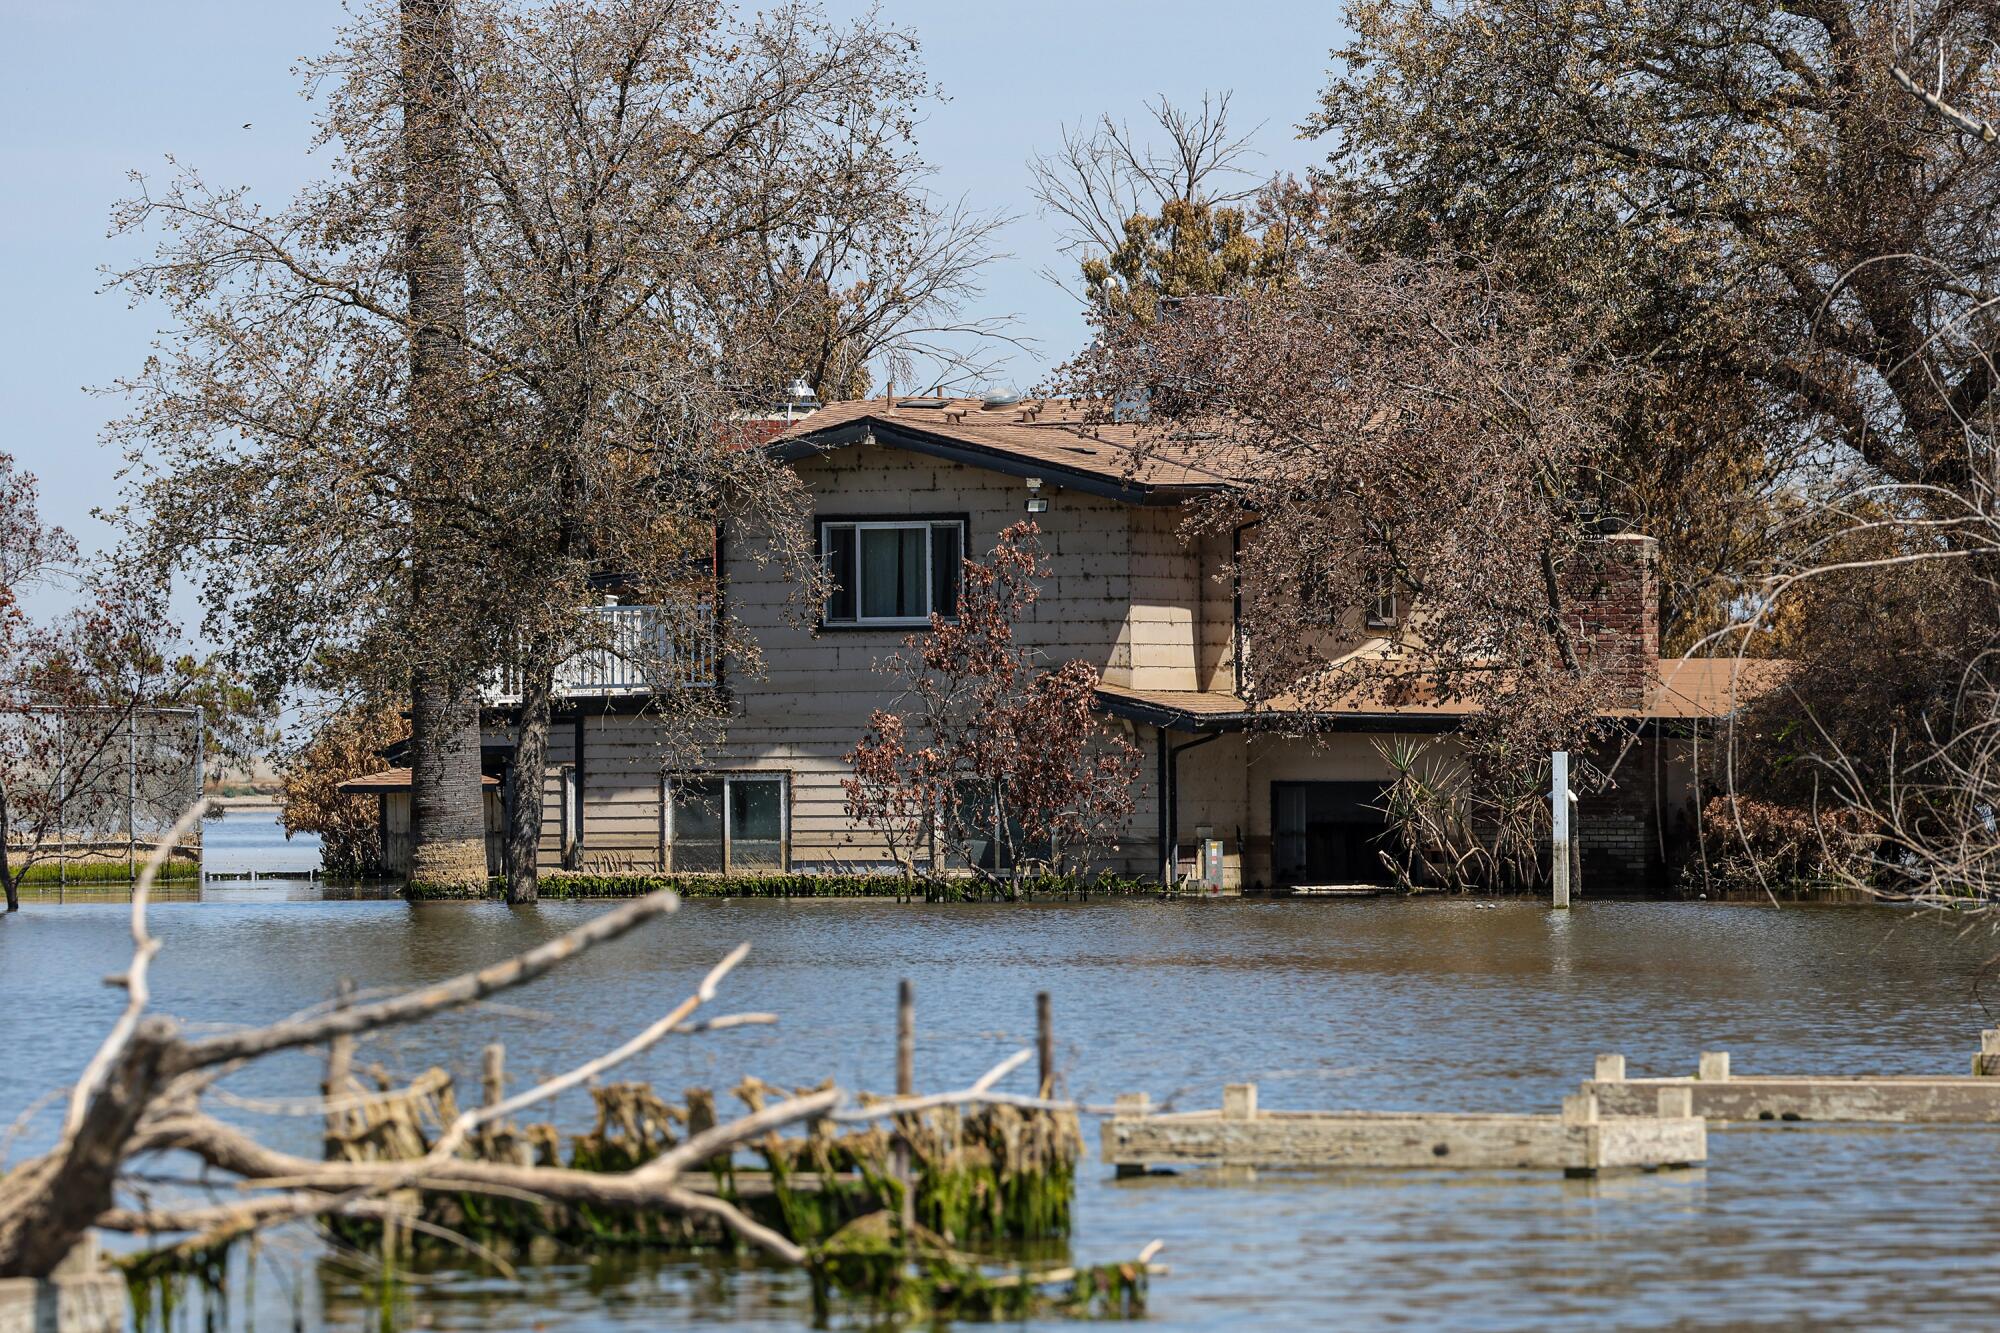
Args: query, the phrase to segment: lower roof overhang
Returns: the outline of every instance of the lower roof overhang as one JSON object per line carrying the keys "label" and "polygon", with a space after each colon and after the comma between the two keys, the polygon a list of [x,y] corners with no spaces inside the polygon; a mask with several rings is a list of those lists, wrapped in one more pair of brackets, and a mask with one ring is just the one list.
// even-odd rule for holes
{"label": "lower roof overhang", "polygon": [[[1470,711],[1408,710],[1309,710],[1252,706],[1232,696],[1206,695],[1182,703],[1165,696],[1183,692],[1156,692],[1139,696],[1113,687],[1099,688],[1095,701],[1097,709],[1106,715],[1169,731],[1192,733],[1222,733],[1258,730],[1294,734],[1356,733],[1367,734],[1447,734],[1458,730],[1471,716]],[[1691,735],[1704,724],[1724,720],[1719,718],[1642,716],[1636,713],[1607,714],[1605,722],[1632,731],[1647,727],[1666,735]]]}
{"label": "lower roof overhang", "polygon": [[1095,697],[1098,709],[1107,715],[1168,730],[1190,732],[1231,732],[1258,729],[1279,729],[1322,732],[1405,733],[1441,734],[1458,729],[1465,715],[1430,712],[1350,711],[1315,712],[1242,706],[1238,708],[1218,707],[1211,702],[1183,704],[1100,689]]}

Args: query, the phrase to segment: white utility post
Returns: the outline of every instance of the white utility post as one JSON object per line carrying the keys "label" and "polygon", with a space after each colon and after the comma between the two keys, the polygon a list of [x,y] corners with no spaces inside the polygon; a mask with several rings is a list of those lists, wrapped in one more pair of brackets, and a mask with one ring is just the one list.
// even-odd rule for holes
{"label": "white utility post", "polygon": [[1552,807],[1552,861],[1553,907],[1560,910],[1570,908],[1570,799],[1568,781],[1568,753],[1554,750],[1552,757],[1551,803]]}

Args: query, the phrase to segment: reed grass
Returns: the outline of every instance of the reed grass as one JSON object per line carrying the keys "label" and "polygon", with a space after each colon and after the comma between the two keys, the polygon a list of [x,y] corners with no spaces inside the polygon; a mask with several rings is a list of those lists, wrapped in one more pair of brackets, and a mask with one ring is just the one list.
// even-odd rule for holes
{"label": "reed grass", "polygon": [[[66,868],[54,861],[42,861],[28,867],[22,874],[20,882],[24,887],[56,886],[66,881],[69,885],[128,883],[134,878],[126,860],[70,861]],[[190,881],[199,879],[201,867],[197,861],[172,858],[162,866],[155,881]]]}

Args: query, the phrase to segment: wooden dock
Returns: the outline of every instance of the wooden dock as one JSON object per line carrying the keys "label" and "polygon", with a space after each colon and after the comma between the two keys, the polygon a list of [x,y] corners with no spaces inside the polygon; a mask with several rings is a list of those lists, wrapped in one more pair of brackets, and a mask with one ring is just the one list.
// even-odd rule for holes
{"label": "wooden dock", "polygon": [[1145,1093],[1119,1097],[1115,1114],[1102,1123],[1102,1156],[1124,1177],[1155,1167],[1341,1167],[1559,1170],[1575,1176],[1614,1170],[1649,1170],[1690,1165],[1706,1161],[1706,1123],[1688,1111],[1686,1094],[1669,1090],[1641,1113],[1615,1118],[1603,1115],[1598,1100],[1583,1094],[1565,1099],[1560,1115],[1401,1112],[1299,1112],[1259,1110],[1255,1084],[1226,1086],[1221,1110],[1154,1114]]}
{"label": "wooden dock", "polygon": [[1989,1031],[1982,1036],[1982,1053],[1974,1057],[1972,1075],[1876,1076],[1736,1075],[1727,1052],[1703,1052],[1693,1077],[1627,1078],[1623,1055],[1599,1055],[1594,1076],[1582,1084],[1580,1095],[1594,1096],[1605,1116],[1633,1114],[1655,1104],[1662,1093],[1684,1091],[1695,1114],[1707,1120],[1756,1123],[1770,1122],[1960,1124],[1965,1125],[2000,1124],[2000,1077],[1990,1076],[2000,1065],[2000,1032]]}

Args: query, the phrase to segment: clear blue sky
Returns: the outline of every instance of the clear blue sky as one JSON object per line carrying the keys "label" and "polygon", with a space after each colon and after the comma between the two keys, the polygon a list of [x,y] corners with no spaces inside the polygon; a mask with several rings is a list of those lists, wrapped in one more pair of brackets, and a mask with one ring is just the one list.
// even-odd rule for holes
{"label": "clear blue sky", "polygon": [[[338,0],[0,0],[7,49],[0,59],[0,178],[8,195],[0,214],[7,317],[0,326],[0,388],[6,411],[0,445],[42,478],[46,513],[95,547],[106,535],[88,511],[111,498],[118,458],[98,437],[118,403],[83,392],[139,365],[158,319],[99,291],[98,268],[121,257],[105,236],[108,213],[130,170],[160,172],[167,154],[200,167],[213,183],[243,183],[276,202],[318,170],[306,153],[309,111],[290,68],[297,57],[322,50],[342,14]],[[1150,96],[1194,101],[1204,91],[1233,90],[1237,125],[1265,124],[1256,141],[1268,170],[1298,170],[1321,152],[1295,138],[1341,38],[1337,6],[1324,0],[1257,0],[1229,5],[1162,0],[1013,0],[981,5],[952,0],[883,0],[886,17],[921,34],[927,67],[949,97],[920,130],[920,147],[939,170],[935,188],[979,207],[1024,214],[1003,240],[1010,255],[990,271],[982,311],[1016,313],[1044,357],[1061,357],[1077,346],[1083,327],[1071,297],[1038,275],[1055,258],[1051,231],[1026,196],[1028,156],[1055,144],[1058,126],[1110,112],[1135,116]],[[1005,376],[1026,387],[1043,368],[1035,358],[1017,356]],[[827,0],[835,14],[859,12],[864,4]]]}

